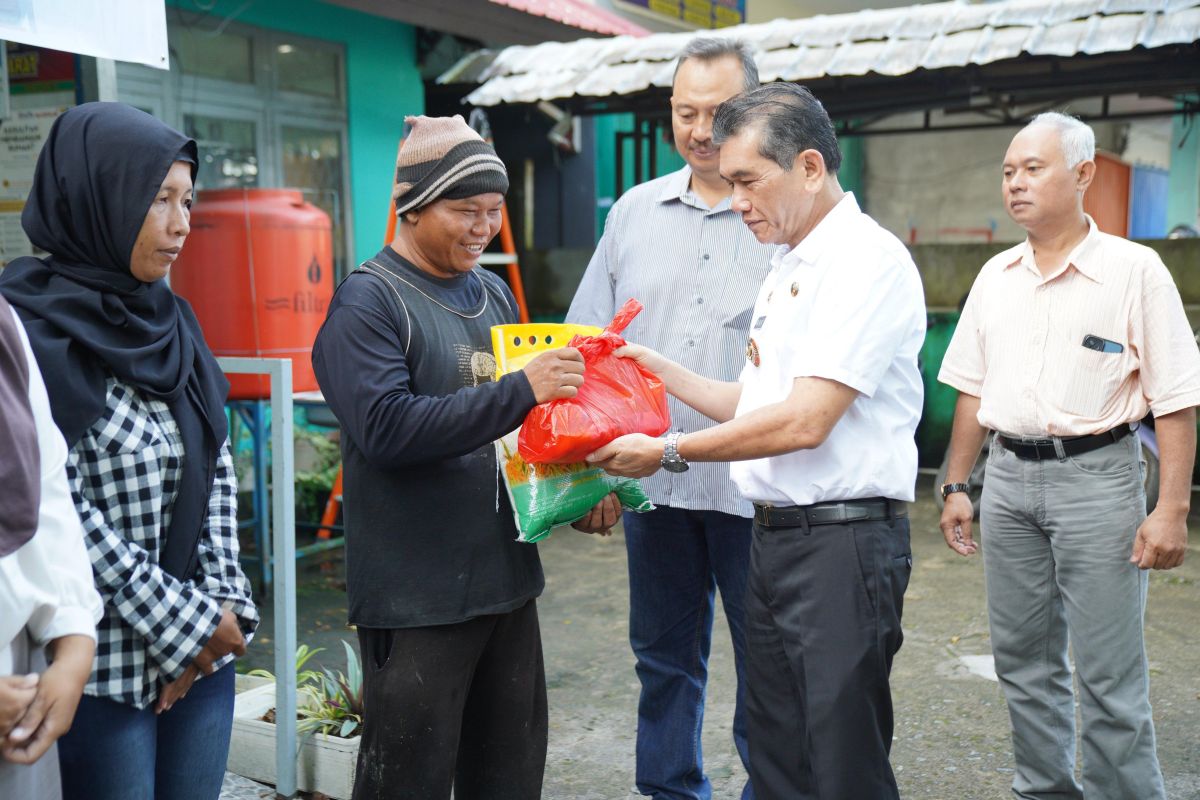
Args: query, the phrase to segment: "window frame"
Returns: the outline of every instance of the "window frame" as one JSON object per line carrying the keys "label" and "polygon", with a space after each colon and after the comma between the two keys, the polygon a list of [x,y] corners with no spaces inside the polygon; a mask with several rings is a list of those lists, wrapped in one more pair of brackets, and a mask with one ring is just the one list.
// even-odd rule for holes
{"label": "window frame", "polygon": [[[282,127],[296,127],[333,132],[339,136],[341,152],[341,176],[342,248],[347,262],[338,273],[349,270],[354,257],[354,213],[351,183],[346,45],[234,21],[220,29],[250,39],[254,81],[248,84],[182,73],[173,56],[170,72],[118,61],[117,66],[117,90],[120,101],[151,110],[167,124],[181,130],[185,113],[255,123],[259,166],[258,186],[262,188],[283,188]],[[334,53],[338,98],[280,89],[275,58],[282,43]],[[168,41],[179,27],[186,24],[214,30],[223,24],[220,18],[203,14],[184,15],[178,8],[168,7]]]}

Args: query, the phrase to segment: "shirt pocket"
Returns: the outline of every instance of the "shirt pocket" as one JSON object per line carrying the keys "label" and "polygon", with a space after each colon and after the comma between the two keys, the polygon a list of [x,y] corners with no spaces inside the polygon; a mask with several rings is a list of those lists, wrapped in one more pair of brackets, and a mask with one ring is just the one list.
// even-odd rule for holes
{"label": "shirt pocket", "polygon": [[1046,368],[1058,374],[1051,377],[1051,385],[1056,385],[1055,397],[1059,410],[1071,415],[1087,419],[1098,419],[1103,415],[1128,372],[1128,345],[1119,338],[1111,336],[1103,337],[1121,344],[1125,349],[1118,353],[1093,350],[1082,345],[1086,333],[1078,333],[1058,342],[1058,350],[1046,364]]}
{"label": "shirt pocket", "polygon": [[98,447],[107,454],[116,457],[134,455],[158,446],[161,440],[156,430],[147,420],[134,421],[134,429],[128,430],[102,422],[93,427],[92,434]]}
{"label": "shirt pocket", "polygon": [[100,450],[112,456],[126,456],[140,453],[150,448],[156,448],[163,440],[158,426],[135,398],[119,395],[120,389],[110,389],[104,415],[93,424],[90,432]]}

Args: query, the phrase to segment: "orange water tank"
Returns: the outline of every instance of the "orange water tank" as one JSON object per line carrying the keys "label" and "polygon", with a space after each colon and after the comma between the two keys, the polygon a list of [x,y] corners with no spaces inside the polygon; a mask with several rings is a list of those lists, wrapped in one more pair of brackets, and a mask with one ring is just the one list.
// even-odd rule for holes
{"label": "orange water tank", "polygon": [[[332,230],[329,215],[304,200],[300,191],[287,189],[224,189],[199,192],[191,217],[191,232],[170,274],[171,289],[191,302],[211,350],[218,356],[292,358],[293,391],[310,391],[318,388],[311,364],[311,349],[333,294]],[[231,374],[230,399],[259,399],[269,397],[269,377]]]}

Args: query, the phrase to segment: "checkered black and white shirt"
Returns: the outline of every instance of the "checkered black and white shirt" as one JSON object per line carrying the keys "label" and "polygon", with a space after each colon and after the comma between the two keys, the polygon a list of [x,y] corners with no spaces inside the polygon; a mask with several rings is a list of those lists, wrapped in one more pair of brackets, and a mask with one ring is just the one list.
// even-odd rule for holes
{"label": "checkered black and white shirt", "polygon": [[[177,426],[166,405],[113,378],[108,379],[105,411],[72,449],[66,466],[76,507],[83,522],[96,585],[104,603],[104,616],[98,625],[96,657],[86,693],[144,709],[155,701],[162,685],[180,676],[214,633],[225,605],[237,616],[248,640],[260,620],[247,580],[238,563],[235,475],[228,441],[221,448],[204,528],[198,543],[199,557],[196,573],[183,582],[158,567],[163,531],[167,531],[182,469],[183,445]],[[233,659],[231,655],[216,663],[219,668]]]}

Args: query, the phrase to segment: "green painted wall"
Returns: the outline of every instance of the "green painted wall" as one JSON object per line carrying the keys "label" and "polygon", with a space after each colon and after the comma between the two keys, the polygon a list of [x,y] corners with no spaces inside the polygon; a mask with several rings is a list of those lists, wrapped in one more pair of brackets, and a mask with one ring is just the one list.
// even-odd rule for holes
{"label": "green painted wall", "polygon": [[[616,196],[616,133],[624,131],[633,131],[635,121],[634,114],[628,113],[598,115],[594,117],[596,184],[596,239],[602,234],[606,217]],[[683,167],[685,163],[671,142],[665,142],[660,139],[655,142],[657,165],[657,177],[673,172]],[[626,141],[623,185],[627,191],[633,184],[633,145]],[[646,149],[642,159],[648,158]]]}
{"label": "green painted wall", "polygon": [[[424,92],[416,62],[416,35],[413,26],[311,0],[258,0],[247,5],[243,0],[215,0],[211,9],[205,4],[205,12],[222,18],[235,13],[238,22],[342,44],[345,48],[347,89],[348,149],[354,236],[354,259],[361,261],[377,252],[383,240],[395,164],[396,151],[405,115],[424,113]],[[198,12],[195,0],[168,0],[168,4],[189,12]]]}
{"label": "green painted wall", "polygon": [[1168,198],[1167,221],[1168,230],[1180,224],[1196,225],[1198,212],[1200,208],[1200,129],[1200,119],[1176,115],[1173,119]]}
{"label": "green painted wall", "polygon": [[854,193],[861,208],[869,213],[863,178],[865,143],[864,137],[858,136],[848,136],[839,138],[838,142],[842,153],[842,162],[838,174],[839,183],[843,189]]}
{"label": "green painted wall", "polygon": [[[593,118],[595,127],[596,195],[596,225],[597,239],[602,234],[607,213],[615,197],[616,185],[616,132],[633,131],[635,115],[628,113],[599,115]],[[864,141],[863,137],[845,137],[838,140],[843,154],[843,162],[839,172],[839,181],[845,190],[855,192],[858,202],[866,209],[863,183]],[[664,175],[682,168],[685,162],[675,149],[672,143],[659,140],[657,144],[657,176]],[[623,185],[628,189],[633,183],[632,144],[626,143]]]}

